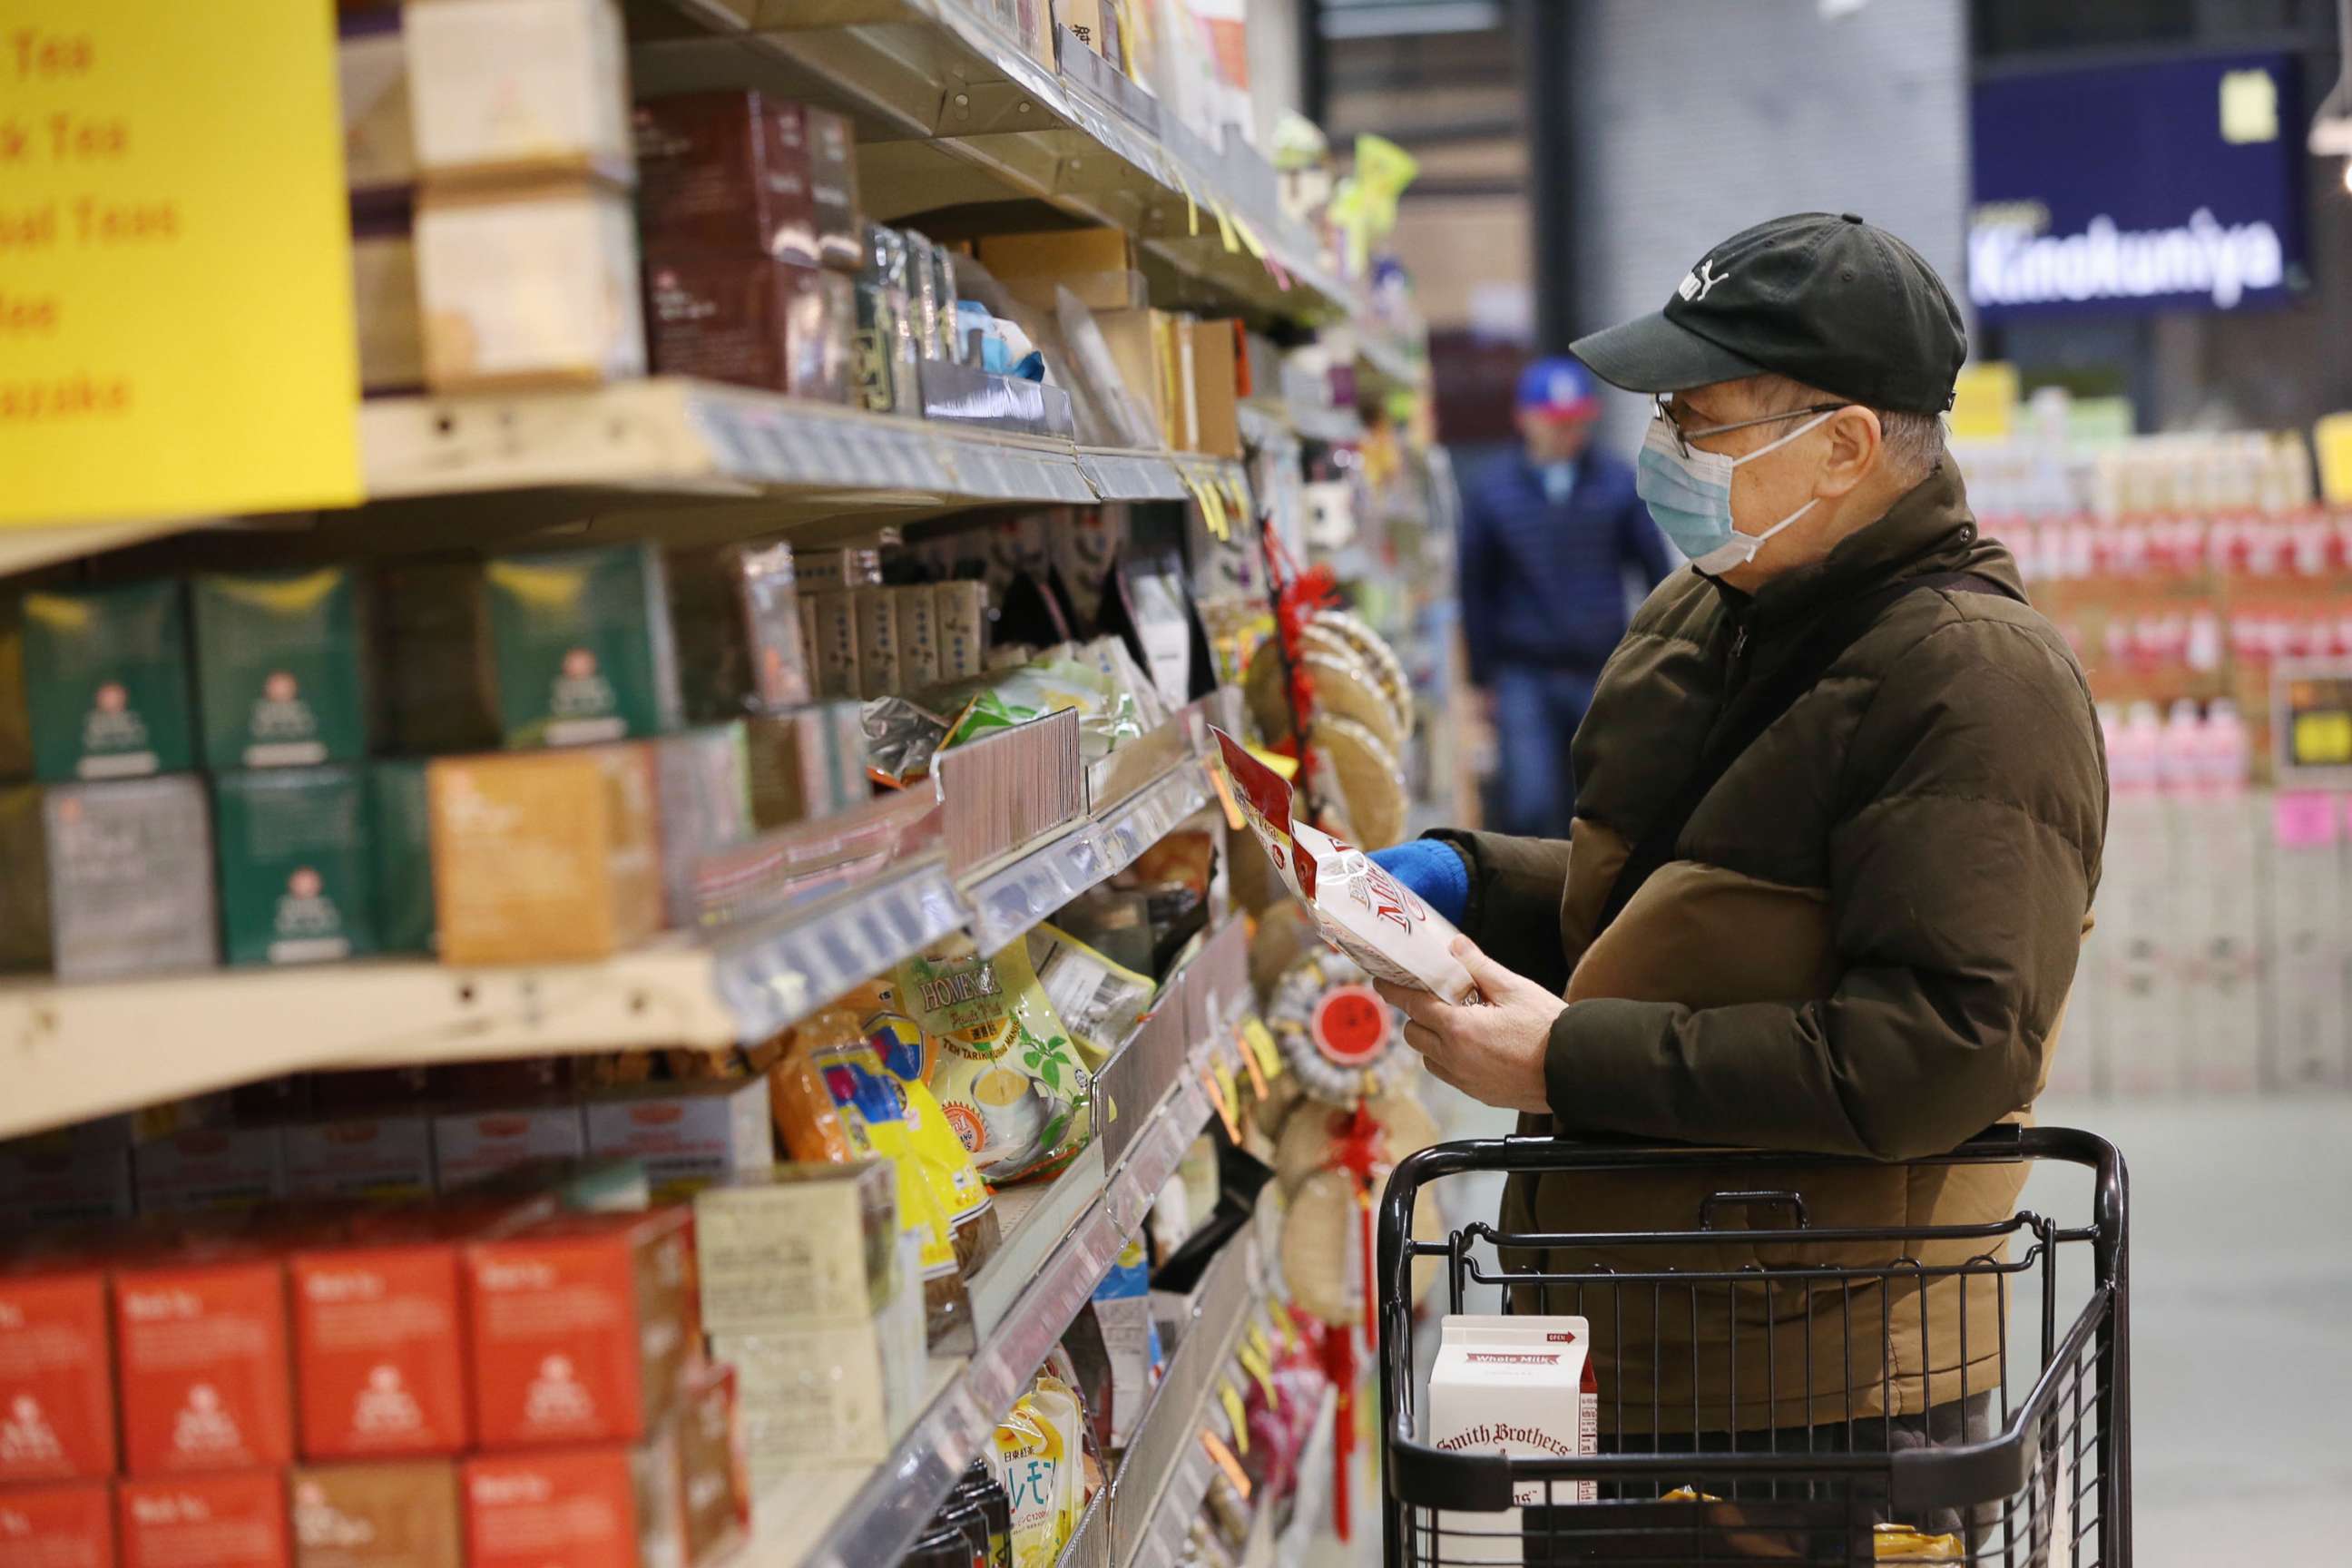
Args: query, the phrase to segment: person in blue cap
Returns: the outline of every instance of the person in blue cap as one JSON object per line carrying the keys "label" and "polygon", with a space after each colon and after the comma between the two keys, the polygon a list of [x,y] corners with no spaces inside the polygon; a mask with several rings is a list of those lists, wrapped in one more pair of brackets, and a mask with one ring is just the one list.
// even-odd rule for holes
{"label": "person in blue cap", "polygon": [[1625,576],[1633,570],[1644,594],[1673,569],[1673,558],[1638,495],[1630,465],[1589,445],[1599,405],[1586,369],[1570,358],[1541,358],[1525,368],[1516,401],[1523,450],[1481,472],[1466,487],[1458,544],[1459,594],[1471,682],[1498,738],[1497,829],[1516,835],[1565,837],[1574,816],[1575,788],[1569,747],[1591,698],[1601,666],[1626,631],[1629,610]]}

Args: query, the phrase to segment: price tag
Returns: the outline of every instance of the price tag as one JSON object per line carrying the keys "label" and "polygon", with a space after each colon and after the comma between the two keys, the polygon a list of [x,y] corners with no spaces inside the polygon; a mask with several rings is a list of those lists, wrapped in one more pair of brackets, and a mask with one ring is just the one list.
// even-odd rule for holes
{"label": "price tag", "polygon": [[1238,1358],[1243,1367],[1258,1384],[1270,1408],[1280,1409],[1279,1396],[1271,1379],[1271,1368],[1263,1352],[1255,1344],[1244,1344],[1238,1352]]}
{"label": "price tag", "polygon": [[1268,259],[1266,247],[1245,219],[1236,216],[1234,220],[1233,227],[1238,234],[1245,249],[1255,258],[1263,262]]}
{"label": "price tag", "polygon": [[1267,1300],[1268,1310],[1287,1349],[1297,1350],[1302,1342],[1298,1328],[1286,1303],[1277,1298]]}
{"label": "price tag", "polygon": [[[1239,1393],[1229,1379],[1221,1378],[1218,1388],[1219,1400],[1231,1424],[1235,1449],[1244,1457],[1249,1451],[1244,1405]],[[1204,1433],[1204,1436],[1213,1437],[1213,1434]]]}
{"label": "price tag", "polygon": [[[1238,1146],[1242,1136],[1235,1110],[1217,1075],[1204,1068],[1200,1075],[1202,1085],[1230,1140]],[[1230,1069],[1223,1074],[1224,1081],[1230,1082]]]}
{"label": "price tag", "polygon": [[1248,1342],[1270,1367],[1273,1357],[1272,1343],[1264,1325],[1253,1321],[1248,1330]]}
{"label": "price tag", "polygon": [[1224,248],[1229,254],[1240,254],[1242,250],[1232,216],[1223,203],[1212,200],[1211,206],[1220,230],[1220,237]]}
{"label": "price tag", "polygon": [[1268,1083],[1255,1053],[1244,1045],[1238,1051],[1254,1095],[1262,1101],[1268,1094]]}
{"label": "price tag", "polygon": [[2352,763],[2352,663],[2306,661],[2278,666],[2273,676],[2273,700],[2283,721],[2278,729],[2278,773],[2282,784],[2310,786],[2340,783]]}
{"label": "price tag", "polygon": [[[1247,1477],[1232,1450],[1212,1432],[1203,1431],[1200,1435],[1202,1447],[1244,1500],[1250,1496],[1251,1487]],[[1245,1441],[1242,1452],[1246,1452]]]}
{"label": "price tag", "polygon": [[1258,1062],[1261,1070],[1269,1079],[1280,1076],[1285,1065],[1279,1048],[1269,1029],[1261,1018],[1252,1016],[1241,1024],[1242,1037],[1246,1047]]}

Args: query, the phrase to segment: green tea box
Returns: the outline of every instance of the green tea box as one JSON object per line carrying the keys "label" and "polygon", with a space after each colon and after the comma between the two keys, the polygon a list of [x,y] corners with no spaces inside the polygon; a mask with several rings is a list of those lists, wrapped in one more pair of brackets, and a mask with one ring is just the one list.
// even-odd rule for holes
{"label": "green tea box", "polygon": [[739,722],[697,728],[653,742],[666,926],[691,930],[696,924],[694,873],[701,858],[750,837],[753,832],[746,724]]}
{"label": "green tea box", "polygon": [[374,865],[363,776],[357,767],[333,765],[320,768],[248,772],[219,776],[214,785],[223,932],[227,960],[232,964],[289,964],[335,960],[378,951]]}
{"label": "green tea box", "polygon": [[24,673],[24,638],[21,605],[14,596],[0,593],[0,779],[26,778],[33,773],[33,754],[26,704],[27,699]]}
{"label": "green tea box", "polygon": [[681,715],[680,686],[662,554],[651,544],[626,544],[499,558],[485,567],[502,734],[509,749],[598,743],[657,735],[678,727]]}
{"label": "green tea box", "polygon": [[216,772],[358,761],[368,752],[369,731],[360,582],[352,567],[331,566],[314,571],[199,575],[191,584],[205,763]]}
{"label": "green tea box", "polygon": [[489,651],[488,615],[482,563],[478,559],[443,556],[406,560],[387,565],[374,576],[374,626],[387,751],[413,755],[485,751],[499,745],[496,675]]}
{"label": "green tea box", "polygon": [[369,764],[367,776],[375,876],[377,936],[382,951],[393,952],[430,952],[436,950],[436,922],[426,765],[425,759],[390,759]]}
{"label": "green tea box", "polygon": [[42,792],[54,968],[59,979],[77,981],[209,967],[219,963],[212,847],[204,784],[194,775],[180,774],[149,779],[58,785]]}
{"label": "green tea box", "polygon": [[186,771],[195,766],[195,727],[184,595],[177,581],[159,581],[91,589],[48,590],[26,594],[22,601],[25,680],[36,771],[41,778],[61,782],[130,778]]}
{"label": "green tea box", "polygon": [[0,973],[47,971],[50,963],[49,908],[41,785],[27,784],[0,784]]}

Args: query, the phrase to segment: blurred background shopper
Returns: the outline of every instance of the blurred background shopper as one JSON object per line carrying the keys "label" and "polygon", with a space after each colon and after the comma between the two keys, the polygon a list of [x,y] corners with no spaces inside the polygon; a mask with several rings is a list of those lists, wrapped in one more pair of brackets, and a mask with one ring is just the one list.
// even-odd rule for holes
{"label": "blurred background shopper", "polygon": [[1499,766],[1493,795],[1499,829],[1509,833],[1563,837],[1573,816],[1576,791],[1570,743],[1589,706],[1601,666],[1624,632],[1630,607],[1629,573],[1644,594],[1671,570],[1674,562],[1635,491],[1633,468],[1591,443],[1599,405],[1586,370],[1571,359],[1548,358],[1530,363],[1520,379],[1516,410],[1523,447],[1479,473],[1468,489],[1458,542],[1461,609],[1472,683],[1496,733]]}

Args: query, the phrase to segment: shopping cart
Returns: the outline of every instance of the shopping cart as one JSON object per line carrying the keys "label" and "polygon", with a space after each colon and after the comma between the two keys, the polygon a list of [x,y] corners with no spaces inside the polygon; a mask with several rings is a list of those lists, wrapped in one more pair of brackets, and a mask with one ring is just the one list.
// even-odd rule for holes
{"label": "shopping cart", "polygon": [[[1464,1563],[1817,1564],[1848,1568],[1890,1559],[2025,1567],[2130,1568],[2125,1165],[2111,1144],[2080,1131],[2001,1127],[1944,1156],[1904,1167],[2011,1166],[2006,1173],[1940,1173],[1940,1179],[2021,1181],[2019,1162],[2069,1164],[2087,1173],[2089,1224],[2069,1226],[2024,1210],[1991,1225],[1835,1229],[1811,1225],[1801,1186],[1829,1166],[1864,1163],[1803,1156],[1520,1137],[1438,1144],[1404,1159],[1391,1176],[1380,1213],[1377,1258],[1385,1481],[1383,1542],[1387,1568]],[[1442,1451],[1419,1439],[1412,1324],[1415,1268],[1443,1268],[1447,1310],[1582,1315],[1595,1344],[1601,1453],[1571,1460]],[[1687,1231],[1507,1235],[1475,1223],[1437,1242],[1412,1238],[1416,1199],[1432,1182],[1473,1173],[1591,1176],[1697,1195]],[[1925,1346],[1931,1308],[1956,1312],[1962,1351],[1935,1375],[1891,1369],[1878,1351],[1916,1321]],[[1795,1428],[1771,1421],[1794,1402],[1804,1416]]]}

